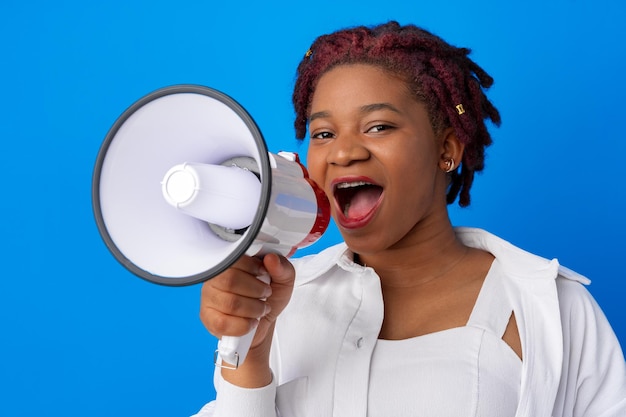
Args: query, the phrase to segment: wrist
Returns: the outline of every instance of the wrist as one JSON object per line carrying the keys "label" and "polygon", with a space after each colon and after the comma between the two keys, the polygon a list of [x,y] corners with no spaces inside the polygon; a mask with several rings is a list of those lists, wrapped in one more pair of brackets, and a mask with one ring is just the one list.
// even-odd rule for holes
{"label": "wrist", "polygon": [[271,344],[271,337],[267,337],[263,342],[256,346],[251,347],[243,363],[241,363],[237,369],[230,369],[227,367],[222,367],[221,372],[223,379],[234,385],[244,388],[259,388],[267,386],[271,383],[273,378],[269,362],[269,356]]}

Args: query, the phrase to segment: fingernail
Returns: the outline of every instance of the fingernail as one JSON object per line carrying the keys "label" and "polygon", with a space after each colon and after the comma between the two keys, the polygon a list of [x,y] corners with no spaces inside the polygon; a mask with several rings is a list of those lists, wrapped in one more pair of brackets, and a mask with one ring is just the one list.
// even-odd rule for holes
{"label": "fingernail", "polygon": [[261,298],[269,298],[272,294],[272,287],[268,285],[269,286],[266,286],[263,293],[263,297]]}
{"label": "fingernail", "polygon": [[271,310],[271,306],[267,303],[265,305],[264,311],[262,317],[265,317]]}

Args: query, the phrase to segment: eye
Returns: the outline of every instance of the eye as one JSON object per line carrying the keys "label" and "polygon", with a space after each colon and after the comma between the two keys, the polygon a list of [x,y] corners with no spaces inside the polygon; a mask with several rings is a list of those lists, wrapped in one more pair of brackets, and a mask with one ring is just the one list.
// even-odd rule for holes
{"label": "eye", "polygon": [[320,132],[316,132],[309,137],[312,139],[330,139],[334,137],[334,136],[331,132],[327,131],[322,131]]}
{"label": "eye", "polygon": [[392,126],[383,124],[377,124],[367,129],[366,133],[381,133],[381,132],[389,130],[393,128]]}

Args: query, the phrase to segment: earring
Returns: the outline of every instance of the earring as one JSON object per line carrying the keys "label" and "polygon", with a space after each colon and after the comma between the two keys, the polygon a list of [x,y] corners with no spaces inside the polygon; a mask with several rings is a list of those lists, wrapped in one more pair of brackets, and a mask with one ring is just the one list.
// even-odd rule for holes
{"label": "earring", "polygon": [[445,160],[445,169],[446,173],[448,173],[452,172],[455,168],[455,162],[453,158],[450,158]]}

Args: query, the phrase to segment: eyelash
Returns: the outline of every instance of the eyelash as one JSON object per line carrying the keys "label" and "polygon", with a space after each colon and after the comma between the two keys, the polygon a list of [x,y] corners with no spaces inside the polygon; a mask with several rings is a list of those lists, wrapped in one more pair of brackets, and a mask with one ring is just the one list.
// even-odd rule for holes
{"label": "eyelash", "polygon": [[311,139],[329,139],[333,137],[334,136],[331,132],[327,131],[324,131],[316,133],[312,135],[311,134]]}
{"label": "eyelash", "polygon": [[378,129],[373,133],[379,133],[383,131],[389,130],[393,127],[392,126],[383,124],[377,124],[379,125],[375,125],[368,129],[367,132],[373,131],[371,130],[374,129]]}
{"label": "eyelash", "polygon": [[[382,133],[389,130],[393,129],[393,126],[385,124],[378,124],[372,126],[365,131],[365,133]],[[329,131],[321,131],[310,136],[311,139],[320,139],[318,140],[330,139],[334,137],[333,133]]]}

